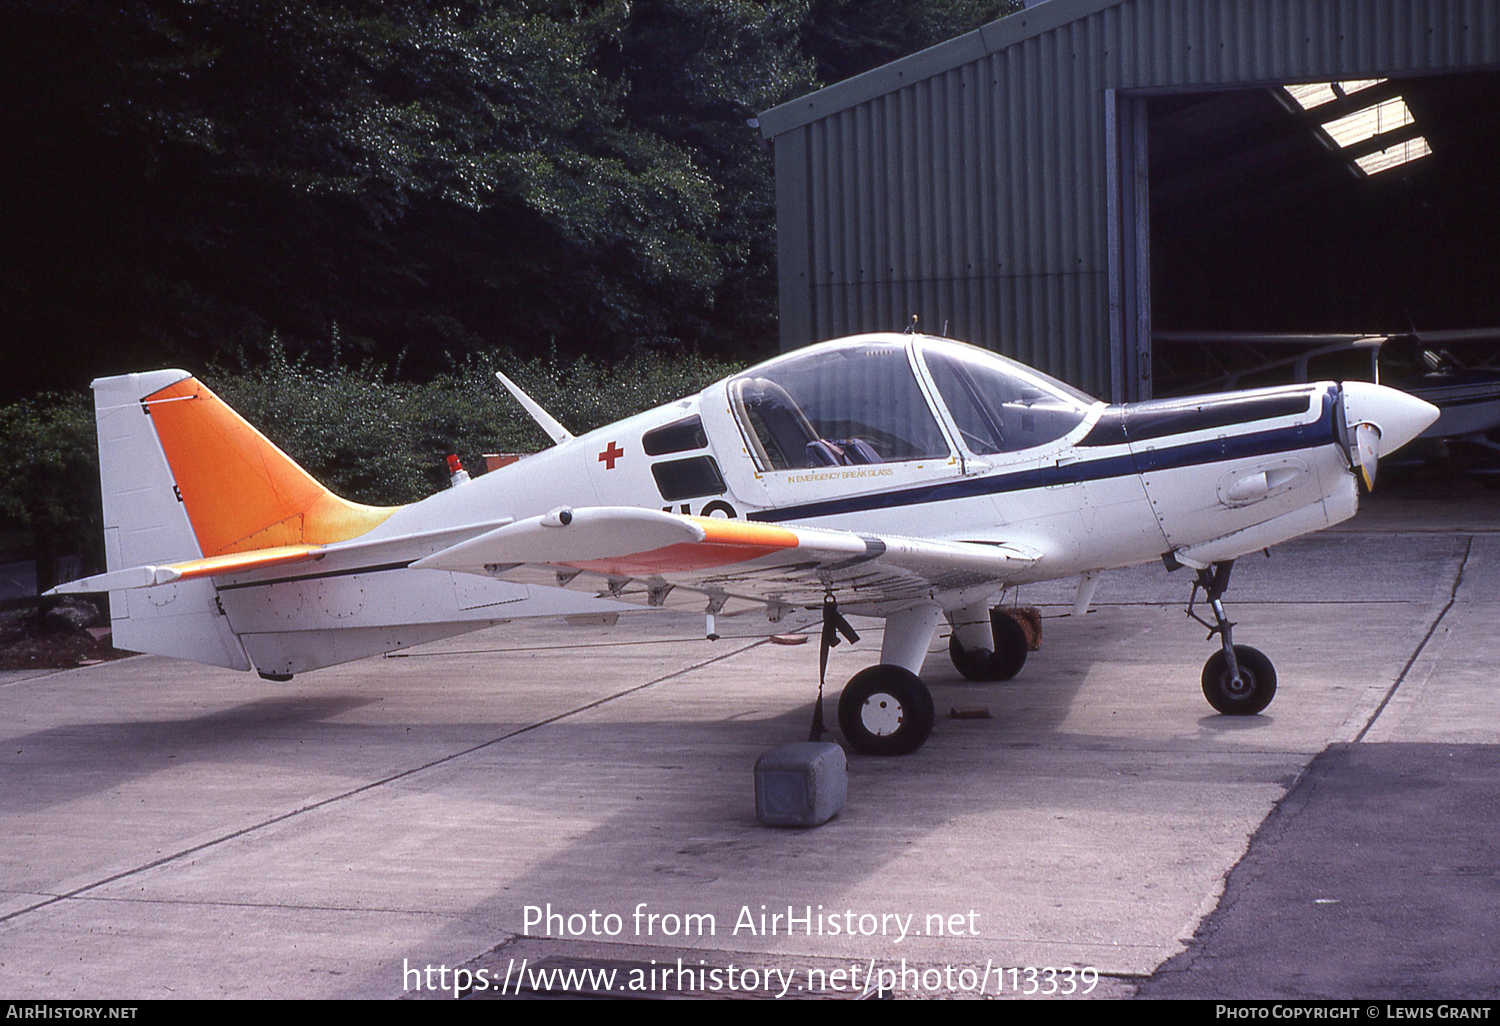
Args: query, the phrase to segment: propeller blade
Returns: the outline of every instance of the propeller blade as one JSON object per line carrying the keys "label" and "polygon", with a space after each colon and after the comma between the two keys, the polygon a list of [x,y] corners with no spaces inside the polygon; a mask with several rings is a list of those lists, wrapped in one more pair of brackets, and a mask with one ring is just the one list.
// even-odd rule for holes
{"label": "propeller blade", "polygon": [[1369,423],[1360,423],[1355,426],[1355,452],[1360,471],[1367,490],[1373,491],[1376,478],[1377,463],[1380,452],[1380,443],[1381,433],[1379,428]]}

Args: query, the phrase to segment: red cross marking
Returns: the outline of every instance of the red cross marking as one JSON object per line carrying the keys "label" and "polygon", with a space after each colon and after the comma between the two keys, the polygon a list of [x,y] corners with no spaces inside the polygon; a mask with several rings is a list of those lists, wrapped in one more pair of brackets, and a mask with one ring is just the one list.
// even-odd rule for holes
{"label": "red cross marking", "polygon": [[617,447],[615,442],[611,441],[605,450],[598,455],[598,461],[606,463],[606,470],[612,470],[616,461],[624,455],[624,450]]}

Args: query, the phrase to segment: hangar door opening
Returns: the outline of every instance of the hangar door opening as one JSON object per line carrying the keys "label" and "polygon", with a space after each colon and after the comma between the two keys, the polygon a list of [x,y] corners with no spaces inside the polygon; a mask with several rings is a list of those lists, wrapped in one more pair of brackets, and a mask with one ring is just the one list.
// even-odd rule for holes
{"label": "hangar door opening", "polygon": [[[1500,72],[1324,82],[1131,99],[1145,109],[1148,170],[1150,392],[1162,396],[1295,380],[1295,375],[1369,377],[1374,345],[1382,362],[1445,356],[1473,368],[1500,365]],[[1304,356],[1315,349],[1315,367]]]}

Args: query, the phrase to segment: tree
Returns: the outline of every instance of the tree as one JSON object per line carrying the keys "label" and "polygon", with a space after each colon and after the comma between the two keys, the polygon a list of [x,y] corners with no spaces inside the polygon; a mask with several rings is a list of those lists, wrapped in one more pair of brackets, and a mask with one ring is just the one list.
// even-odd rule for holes
{"label": "tree", "polygon": [[102,525],[93,411],[86,396],[48,394],[0,407],[0,527],[18,528],[30,537],[36,561],[36,589],[43,592],[57,583],[58,556],[77,553],[88,573],[102,565]]}
{"label": "tree", "polygon": [[773,164],[747,118],[805,91],[971,28],[1008,7],[978,0],[532,0],[260,0],[243,3],[185,3],[180,0],[12,0],[0,41],[0,132],[10,245],[0,249],[0,338],[9,358],[0,400],[45,388],[80,387],[92,376],[178,363],[196,371],[217,354],[267,354],[273,334],[294,352],[317,350],[324,363],[374,358],[422,381],[446,367],[446,356],[496,348],[620,358],[647,345],[694,348],[738,358],[766,351],[775,335]]}
{"label": "tree", "polygon": [[769,344],[776,335],[775,207],[774,170],[767,145],[751,122],[759,112],[816,87],[812,65],[800,52],[801,33],[807,10],[805,2],[763,3],[752,0],[635,0],[606,70],[626,84],[622,105],[629,120],[689,154],[694,164],[712,181],[719,214],[708,234],[720,275],[712,306],[696,334],[713,351],[741,349],[747,338]]}
{"label": "tree", "polygon": [[811,0],[803,35],[803,51],[815,62],[817,78],[825,85],[840,81],[977,28],[1022,8],[1022,0]]}
{"label": "tree", "polygon": [[417,1],[297,0],[249,4],[184,4],[162,0],[96,5],[77,0],[17,0],[0,46],[0,81],[9,100],[0,116],[8,191],[20,198],[16,240],[0,264],[0,328],[21,359],[21,381],[78,384],[80,377],[265,345],[274,329],[292,344],[309,345],[340,325],[346,355],[408,353],[407,368],[433,372],[445,352],[502,340],[543,349],[554,336],[567,349],[626,348],[708,310],[721,275],[708,236],[719,210],[713,185],[684,149],[629,122],[620,108],[625,86],[597,68],[601,48],[617,38],[631,10],[624,0],[587,4],[462,0],[438,9]]}

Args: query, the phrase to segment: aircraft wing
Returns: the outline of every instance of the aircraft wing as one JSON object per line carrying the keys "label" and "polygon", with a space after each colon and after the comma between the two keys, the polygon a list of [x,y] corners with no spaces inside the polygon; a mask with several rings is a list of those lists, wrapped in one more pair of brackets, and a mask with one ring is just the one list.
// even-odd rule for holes
{"label": "aircraft wing", "polygon": [[517,522],[451,546],[413,563],[414,567],[466,572],[555,587],[588,587],[603,596],[660,606],[703,605],[705,596],[717,609],[725,603],[791,608],[820,605],[829,588],[837,591],[841,605],[854,610],[892,608],[933,595],[1007,582],[1041,558],[1041,552],[1023,543],[950,542],[693,516],[626,507],[593,507],[561,510]]}

